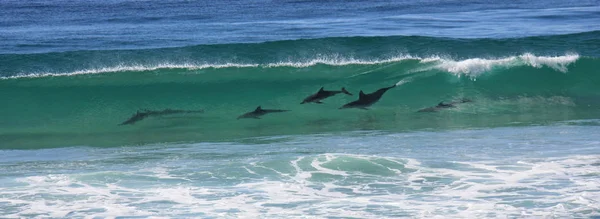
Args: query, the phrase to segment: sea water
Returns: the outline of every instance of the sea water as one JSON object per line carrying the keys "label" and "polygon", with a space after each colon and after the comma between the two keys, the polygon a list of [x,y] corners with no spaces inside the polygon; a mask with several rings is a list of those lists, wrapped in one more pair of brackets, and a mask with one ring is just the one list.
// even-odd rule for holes
{"label": "sea water", "polygon": [[[484,218],[595,218],[600,214],[600,1],[491,2],[487,1],[245,1],[195,2],[191,1],[0,1],[0,218]],[[337,108],[358,98],[360,91],[367,93],[396,84],[370,110]],[[132,125],[118,125],[143,109],[204,110],[204,113],[151,116]],[[299,104],[322,87],[332,91],[345,87],[353,96],[342,94],[323,100],[324,104]],[[266,115],[258,119],[235,119],[240,115],[258,107],[292,111]],[[435,112],[418,113],[422,109],[462,99],[473,101]]]}

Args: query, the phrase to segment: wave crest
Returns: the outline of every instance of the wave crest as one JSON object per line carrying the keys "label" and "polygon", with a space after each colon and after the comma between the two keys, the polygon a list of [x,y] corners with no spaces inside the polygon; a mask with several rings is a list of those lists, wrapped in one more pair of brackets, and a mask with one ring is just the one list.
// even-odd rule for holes
{"label": "wave crest", "polygon": [[319,64],[333,66],[359,65],[372,65],[389,63],[400,62],[406,60],[420,60],[421,58],[416,57],[409,55],[400,55],[385,59],[374,59],[366,60],[368,59],[347,58],[337,55],[330,57],[322,57],[302,62],[289,61],[273,63],[262,65],[260,66],[265,67],[290,67],[301,68],[314,66]]}
{"label": "wave crest", "polygon": [[569,64],[573,63],[579,59],[579,54],[566,54],[562,56],[536,56],[530,53],[526,53],[521,55],[497,59],[489,59],[475,58],[457,61],[453,60],[438,58],[427,58],[422,60],[421,62],[437,62],[440,64],[434,65],[434,68],[458,75],[467,75],[472,77],[476,77],[495,68],[507,68],[519,66],[529,66],[537,68],[548,67],[560,72],[567,73]]}
{"label": "wave crest", "polygon": [[188,70],[230,68],[274,68],[281,67],[304,68],[319,65],[337,66],[360,65],[374,65],[390,63],[397,63],[408,60],[417,60],[422,64],[430,64],[430,66],[416,71],[425,71],[435,69],[458,75],[467,75],[471,77],[476,77],[486,72],[491,71],[496,68],[507,68],[519,66],[529,66],[537,68],[548,67],[558,71],[566,73],[570,64],[576,62],[579,58],[579,54],[566,54],[562,56],[536,56],[530,53],[526,53],[521,55],[495,59],[475,58],[460,60],[456,60],[434,56],[425,58],[408,55],[399,55],[384,59],[370,59],[348,58],[338,55],[327,57],[321,57],[305,61],[284,61],[273,63],[257,64],[259,63],[230,63],[203,64],[185,63],[181,64],[167,63],[152,65],[130,64],[132,65],[122,64],[111,67],[107,67],[86,69],[69,72],[47,72],[27,73],[1,77],[1,79],[36,78],[45,77],[68,76],[109,73],[126,72],[138,72],[151,71],[163,69],[184,69]]}
{"label": "wave crest", "polygon": [[205,64],[201,65],[187,64],[175,64],[165,63],[167,64],[149,65],[137,65],[139,64],[129,65],[121,64],[117,66],[112,67],[108,67],[87,69],[76,71],[70,72],[54,73],[48,72],[40,73],[36,73],[20,74],[12,76],[0,77],[0,79],[7,79],[30,78],[50,77],[65,76],[71,76],[92,74],[113,73],[122,72],[137,71],[135,72],[152,71],[162,69],[184,69],[193,70],[211,68],[232,68],[253,67],[257,67],[257,64],[239,64],[235,63],[215,64]]}

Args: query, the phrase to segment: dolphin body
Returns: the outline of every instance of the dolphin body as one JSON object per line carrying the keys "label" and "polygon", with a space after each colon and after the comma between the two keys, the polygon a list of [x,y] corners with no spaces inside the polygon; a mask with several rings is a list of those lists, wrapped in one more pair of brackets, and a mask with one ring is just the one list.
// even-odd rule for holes
{"label": "dolphin body", "polygon": [[366,94],[361,90],[359,94],[359,99],[355,101],[346,104],[339,108],[339,109],[352,108],[358,108],[367,110],[367,106],[368,107],[379,101],[384,93],[390,89],[396,87],[396,85],[393,85],[393,86],[382,88],[372,93]]}
{"label": "dolphin body", "polygon": [[472,100],[468,99],[462,99],[458,101],[453,101],[449,103],[441,102],[437,105],[433,107],[430,107],[419,110],[416,112],[435,112],[439,111],[443,109],[454,108],[456,107],[456,104],[464,103],[473,102]]}
{"label": "dolphin body", "polygon": [[316,93],[309,96],[305,98],[301,104],[308,103],[315,103],[322,104],[321,100],[323,100],[332,96],[335,96],[336,94],[343,93],[351,96],[352,94],[349,92],[343,87],[342,86],[341,91],[328,91],[324,90],[324,87],[321,87],[319,91]]}
{"label": "dolphin body", "polygon": [[269,109],[262,109],[261,106],[258,106],[254,111],[246,113],[238,117],[237,119],[252,118],[256,119],[260,119],[260,116],[262,116],[266,114],[270,113],[287,112],[291,110],[287,110]]}
{"label": "dolphin body", "polygon": [[169,109],[166,109],[157,111],[151,110],[144,110],[140,111],[138,110],[134,115],[124,122],[119,125],[132,125],[139,121],[152,116],[160,116],[176,114],[195,113],[202,113],[205,111],[203,110],[183,110]]}

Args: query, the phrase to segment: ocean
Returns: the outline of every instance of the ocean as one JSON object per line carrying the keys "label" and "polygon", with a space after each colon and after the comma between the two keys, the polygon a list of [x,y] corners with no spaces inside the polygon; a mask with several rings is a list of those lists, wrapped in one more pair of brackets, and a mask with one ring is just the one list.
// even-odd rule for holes
{"label": "ocean", "polygon": [[[0,0],[0,218],[452,218],[600,218],[600,1],[426,1],[280,0],[168,1],[86,0],[26,1]],[[369,108],[339,109],[345,104],[384,87],[394,86]],[[300,103],[321,88],[330,91],[348,90],[352,95],[338,94],[316,103]],[[237,118],[258,108],[288,110],[247,119]]]}

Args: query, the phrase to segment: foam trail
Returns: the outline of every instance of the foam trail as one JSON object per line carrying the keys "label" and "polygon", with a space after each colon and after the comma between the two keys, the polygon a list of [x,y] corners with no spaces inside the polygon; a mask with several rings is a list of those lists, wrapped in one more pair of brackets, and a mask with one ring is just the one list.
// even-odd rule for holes
{"label": "foam trail", "polygon": [[407,79],[403,79],[396,83],[395,85],[398,86],[408,83],[412,81],[412,78],[405,78]]}

